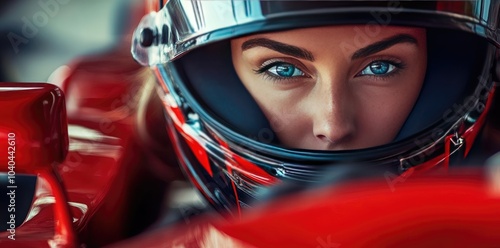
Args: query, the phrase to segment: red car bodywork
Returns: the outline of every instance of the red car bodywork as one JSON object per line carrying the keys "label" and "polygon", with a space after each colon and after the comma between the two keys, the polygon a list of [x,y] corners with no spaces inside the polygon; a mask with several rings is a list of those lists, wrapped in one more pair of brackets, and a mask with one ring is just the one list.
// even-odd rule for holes
{"label": "red car bodywork", "polygon": [[[2,124],[2,149],[7,151],[7,133],[15,133],[17,145],[15,174],[24,173],[38,175],[37,184],[29,219],[16,229],[15,240],[9,240],[5,234],[0,239],[0,247],[50,247],[52,242],[74,246],[81,242],[93,245],[101,245],[127,237],[148,225],[157,217],[154,212],[159,210],[165,186],[163,181],[151,170],[151,163],[159,163],[140,139],[136,123],[137,110],[136,101],[140,96],[141,88],[134,76],[141,68],[129,57],[120,57],[117,53],[83,60],[73,65],[62,85],[62,91],[55,86],[47,84],[26,84],[14,83],[1,85],[1,116],[8,116]],[[161,119],[149,118],[152,134],[162,141],[161,134],[163,118],[160,114]],[[66,95],[68,105],[73,107],[66,112],[63,91]],[[0,163],[7,164],[7,156],[3,156]],[[7,172],[7,165],[1,171]],[[175,178],[175,171],[169,174]]]}
{"label": "red car bodywork", "polygon": [[[142,69],[130,56],[128,43],[111,52],[77,60],[68,66],[60,69],[55,77],[57,87],[49,84],[0,83],[0,114],[3,120],[0,124],[1,146],[7,152],[9,133],[15,133],[15,167],[12,173],[36,176],[36,186],[29,211],[21,226],[15,227],[15,233],[4,232],[0,239],[0,247],[78,247],[82,244],[92,247],[110,243],[140,232],[157,218],[166,187],[165,181],[181,177],[177,168],[170,169],[165,164],[174,165],[175,158],[168,154],[169,147],[161,105],[157,97],[147,97],[140,114],[137,102],[143,93],[144,85],[137,76]],[[0,171],[8,173],[8,155],[0,157],[0,162],[5,165]],[[166,150],[156,151],[152,144],[166,144]],[[139,129],[137,123],[139,113],[146,123]],[[139,10],[136,16],[132,15],[137,21],[143,12]],[[149,3],[144,3],[149,12]]]}

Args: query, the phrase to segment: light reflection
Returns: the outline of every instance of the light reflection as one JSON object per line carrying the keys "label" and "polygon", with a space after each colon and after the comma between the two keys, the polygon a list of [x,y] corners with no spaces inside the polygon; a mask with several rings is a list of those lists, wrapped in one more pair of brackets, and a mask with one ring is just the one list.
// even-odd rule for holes
{"label": "light reflection", "polygon": [[[55,204],[56,201],[54,196],[45,196],[38,198],[34,201],[33,206],[25,222],[29,221],[38,214],[44,205],[53,204]],[[75,202],[68,202],[69,206],[76,208],[81,212],[80,218],[77,218],[73,217],[73,223],[75,223],[84,217],[88,210],[88,206],[84,204]]]}

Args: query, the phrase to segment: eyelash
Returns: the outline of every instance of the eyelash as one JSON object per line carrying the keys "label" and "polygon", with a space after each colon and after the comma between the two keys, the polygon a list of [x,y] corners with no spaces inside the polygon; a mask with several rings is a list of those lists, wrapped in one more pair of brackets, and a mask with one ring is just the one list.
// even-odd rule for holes
{"label": "eyelash", "polygon": [[[265,78],[265,79],[269,79],[274,81],[293,80],[300,78],[308,77],[302,69],[298,66],[292,63],[286,62],[280,60],[278,61],[268,61],[262,64],[261,67],[254,71],[258,74],[262,74]],[[356,77],[363,76],[372,77],[378,79],[385,79],[398,74],[400,70],[406,68],[406,63],[402,62],[391,59],[377,59],[379,60],[374,60],[364,67],[360,72],[356,74]],[[289,77],[284,77],[275,75],[268,70],[279,65],[290,65],[296,68],[296,69],[300,71],[305,75]],[[370,66],[378,62],[384,62],[389,64],[389,66],[394,66],[395,68],[387,74],[380,75],[370,74],[360,74],[364,71]]]}

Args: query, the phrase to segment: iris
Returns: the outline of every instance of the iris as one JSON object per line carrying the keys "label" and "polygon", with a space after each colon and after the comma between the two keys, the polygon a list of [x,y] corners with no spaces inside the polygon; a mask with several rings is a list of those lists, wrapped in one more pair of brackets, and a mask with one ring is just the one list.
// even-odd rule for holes
{"label": "iris", "polygon": [[401,63],[397,63],[388,61],[374,61],[367,66],[361,71],[359,75],[383,76],[389,75],[393,71],[398,68],[402,68],[403,67]]}
{"label": "iris", "polygon": [[373,63],[369,66],[371,72],[374,74],[378,75],[387,73],[389,69],[389,63],[382,61],[378,61]]}
{"label": "iris", "polygon": [[260,69],[263,70],[267,70],[267,72],[273,76],[281,78],[289,78],[293,77],[304,76],[305,74],[293,64],[285,63],[279,62],[281,63],[275,63],[270,65],[266,68]]}
{"label": "iris", "polygon": [[276,73],[280,76],[285,77],[289,77],[293,76],[296,68],[292,65],[288,64],[282,64],[284,65],[280,65],[276,66]]}

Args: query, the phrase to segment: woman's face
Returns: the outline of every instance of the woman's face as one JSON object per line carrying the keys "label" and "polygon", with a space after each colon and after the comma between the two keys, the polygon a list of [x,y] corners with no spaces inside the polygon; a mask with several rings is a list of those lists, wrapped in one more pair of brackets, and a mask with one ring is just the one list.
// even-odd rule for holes
{"label": "woman's face", "polygon": [[[323,150],[338,150],[366,148],[392,142],[411,111],[420,91],[424,79],[427,61],[426,38],[426,29],[402,27],[372,27],[364,26],[334,26],[310,28],[271,33],[258,34],[232,40],[231,44],[233,63],[236,71],[242,82],[261,108],[284,147]],[[369,31],[377,30],[377,35]]]}

